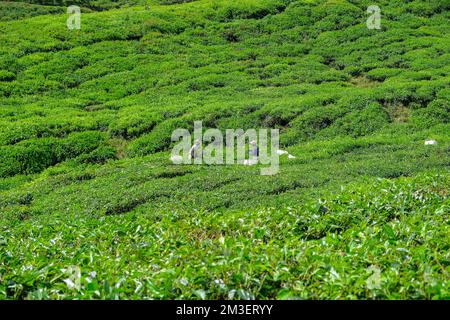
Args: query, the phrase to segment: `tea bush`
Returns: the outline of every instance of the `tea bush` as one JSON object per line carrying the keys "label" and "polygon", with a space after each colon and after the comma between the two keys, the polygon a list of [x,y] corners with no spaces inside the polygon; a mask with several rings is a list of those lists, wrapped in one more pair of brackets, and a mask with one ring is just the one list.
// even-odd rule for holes
{"label": "tea bush", "polygon": [[94,131],[84,131],[86,132],[75,133],[70,135],[66,138],[62,139],[52,138],[30,139],[11,146],[0,147],[1,166],[0,173],[0,177],[11,176],[17,174],[27,174],[39,172],[48,167],[56,164],[66,159],[70,159],[93,150],[103,141],[104,137],[101,133]]}

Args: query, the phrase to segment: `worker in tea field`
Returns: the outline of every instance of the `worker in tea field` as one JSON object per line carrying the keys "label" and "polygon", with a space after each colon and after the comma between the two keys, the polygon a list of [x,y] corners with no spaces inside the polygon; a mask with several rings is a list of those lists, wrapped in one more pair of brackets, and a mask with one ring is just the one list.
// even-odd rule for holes
{"label": "worker in tea field", "polygon": [[253,157],[251,158],[257,159],[259,156],[259,148],[256,141],[254,140],[253,139],[250,143],[252,149],[251,150],[250,155]]}
{"label": "worker in tea field", "polygon": [[250,165],[254,165],[258,163],[259,152],[259,148],[256,141],[254,140],[252,141],[250,141],[250,159],[249,159],[246,161],[244,161],[244,164]]}
{"label": "worker in tea field", "polygon": [[199,157],[200,155],[200,147],[201,143],[199,139],[195,140],[194,144],[191,148],[189,152],[191,160]]}

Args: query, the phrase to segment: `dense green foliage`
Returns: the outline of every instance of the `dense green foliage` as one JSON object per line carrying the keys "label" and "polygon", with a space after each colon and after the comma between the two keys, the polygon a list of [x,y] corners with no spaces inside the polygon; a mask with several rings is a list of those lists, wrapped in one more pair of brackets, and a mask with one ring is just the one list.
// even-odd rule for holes
{"label": "dense green foliage", "polygon": [[[450,209],[448,190],[441,186],[450,184],[450,175],[414,179],[367,181],[372,185],[350,186],[337,196],[304,203],[293,208],[267,209],[260,211],[199,211],[139,210],[116,216],[97,214],[89,215],[74,213],[43,214],[20,222],[10,218],[5,224],[0,240],[7,279],[0,285],[0,294],[13,298],[62,298],[67,296],[85,299],[90,298],[266,298],[442,298],[450,295],[448,283],[449,239],[448,213]],[[69,277],[64,269],[72,265],[80,267],[79,287],[69,291],[64,281]],[[370,280],[377,269],[380,275],[379,284],[376,279]]]}
{"label": "dense green foliage", "polygon": [[[449,212],[450,166],[450,11],[449,1],[377,1],[382,11],[381,30],[369,30],[366,25],[368,0],[235,0],[69,1],[82,7],[81,30],[67,30],[66,1],[0,2],[0,299],[77,298],[385,298],[434,299],[450,297]],[[281,172],[275,176],[259,176],[259,166],[177,166],[170,164],[171,132],[178,127],[191,129],[196,120],[203,121],[204,128],[280,128],[282,145],[297,159],[281,158]],[[67,270],[80,270],[80,286],[72,287]],[[424,146],[425,139],[437,139],[438,145]]]}

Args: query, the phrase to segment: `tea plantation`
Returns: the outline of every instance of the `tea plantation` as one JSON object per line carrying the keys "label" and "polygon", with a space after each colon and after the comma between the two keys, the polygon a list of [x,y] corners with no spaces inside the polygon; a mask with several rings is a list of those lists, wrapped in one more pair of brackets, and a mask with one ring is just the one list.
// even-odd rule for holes
{"label": "tea plantation", "polygon": [[[156,1],[60,0],[0,1],[0,299],[450,299],[450,1],[441,0],[164,0]],[[280,173],[272,176],[259,175],[262,165],[174,165],[170,160],[172,131],[180,127],[192,131],[194,121],[203,121],[204,129],[279,128],[281,148],[296,156],[293,160],[281,155]],[[68,5],[81,6],[81,29],[68,29]],[[380,29],[367,28],[368,6],[377,5],[381,11]],[[425,140],[436,140],[436,145],[424,145]]]}

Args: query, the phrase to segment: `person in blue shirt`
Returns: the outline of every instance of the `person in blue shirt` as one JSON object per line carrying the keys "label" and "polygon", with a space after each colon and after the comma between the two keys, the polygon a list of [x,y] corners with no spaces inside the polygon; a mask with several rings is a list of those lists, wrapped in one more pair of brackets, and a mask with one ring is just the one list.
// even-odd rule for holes
{"label": "person in blue shirt", "polygon": [[250,142],[250,144],[252,147],[251,153],[250,153],[253,157],[254,158],[260,157],[259,156],[259,148],[256,141],[254,140]]}

